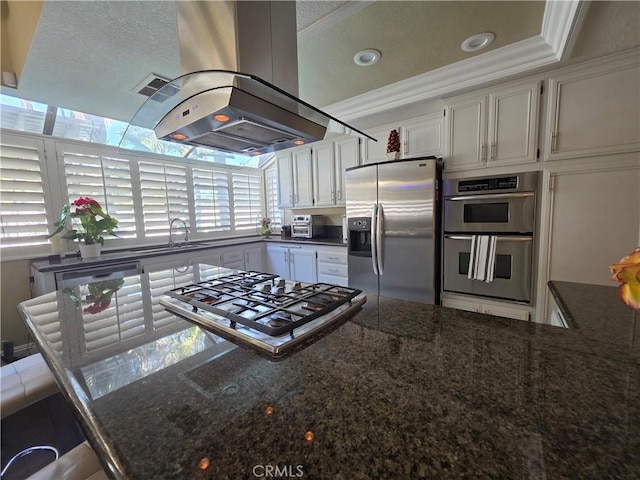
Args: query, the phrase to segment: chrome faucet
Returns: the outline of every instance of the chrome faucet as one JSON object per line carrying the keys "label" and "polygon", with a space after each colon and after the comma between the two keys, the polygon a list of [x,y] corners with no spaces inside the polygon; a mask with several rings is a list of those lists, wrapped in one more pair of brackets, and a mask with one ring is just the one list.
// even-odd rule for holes
{"label": "chrome faucet", "polygon": [[[189,240],[188,235],[188,228],[185,221],[179,218],[174,218],[170,220],[169,244],[169,247],[172,248],[177,245],[187,245]],[[181,222],[183,226],[184,232],[184,237],[183,241],[178,244],[174,241],[173,237],[174,229],[174,224],[177,222]]]}

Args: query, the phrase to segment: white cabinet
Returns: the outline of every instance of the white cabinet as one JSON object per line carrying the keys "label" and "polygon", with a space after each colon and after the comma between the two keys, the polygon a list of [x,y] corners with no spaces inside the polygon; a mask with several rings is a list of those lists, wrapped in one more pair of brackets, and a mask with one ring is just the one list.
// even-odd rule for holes
{"label": "white cabinet", "polygon": [[335,175],[335,165],[333,143],[315,144],[312,151],[312,167],[314,204],[319,207],[335,205],[336,200]]}
{"label": "white cabinet", "polygon": [[359,153],[359,142],[357,137],[347,137],[333,142],[314,144],[312,151],[313,179],[313,188],[314,206],[318,207],[340,205],[345,205],[345,169],[358,165]]}
{"label": "white cabinet", "polygon": [[289,258],[290,279],[303,282],[312,283],[317,283],[316,257],[316,251],[291,249],[289,251]]}
{"label": "white cabinet", "polygon": [[244,251],[243,249],[233,249],[235,250],[223,251],[222,254],[222,266],[226,268],[234,269],[245,270]]}
{"label": "white cabinet", "polygon": [[465,95],[445,100],[446,109],[447,151],[445,162],[445,167],[447,171],[472,169],[532,162],[537,160],[537,141],[540,82],[534,81],[495,89],[478,94]]}
{"label": "white cabinet", "polygon": [[442,306],[450,308],[487,314],[502,317],[528,321],[530,316],[530,311],[529,307],[496,302],[492,302],[487,300],[478,300],[465,297],[455,297],[445,296],[442,300]]}
{"label": "white cabinet", "polygon": [[630,65],[628,61],[597,66],[552,76],[549,81],[549,93],[545,158],[550,160],[637,151],[640,149],[640,74],[637,57]]}
{"label": "white cabinet", "polygon": [[344,286],[348,286],[348,273],[347,252],[345,248],[337,247],[329,247],[319,246],[317,252],[317,272],[318,282],[322,282]]}
{"label": "white cabinet", "polygon": [[275,244],[266,246],[267,254],[267,272],[277,275],[282,278],[289,278],[288,247]]}
{"label": "white cabinet", "polygon": [[303,147],[276,154],[276,160],[278,175],[278,203],[280,208],[307,207],[313,207],[313,195],[311,149],[308,147]]}
{"label": "white cabinet", "polygon": [[444,123],[442,115],[438,113],[416,119],[402,124],[399,131],[403,158],[411,158],[434,155],[442,155],[443,149],[443,127]]}
{"label": "white cabinet", "polygon": [[262,272],[264,267],[263,266],[263,257],[262,253],[263,249],[262,247],[253,247],[251,248],[246,248],[244,252],[245,260],[245,270],[252,271]]}
{"label": "white cabinet", "polygon": [[303,248],[299,245],[283,244],[267,244],[268,272],[275,274],[283,278],[310,283],[316,283],[317,279],[316,260],[316,251],[312,248]]}
{"label": "white cabinet", "polygon": [[443,127],[444,123],[442,115],[437,113],[405,121],[399,125],[388,125],[367,131],[368,134],[375,138],[377,142],[367,139],[363,140],[362,153],[362,163],[373,163],[387,160],[386,151],[388,137],[390,130],[397,129],[400,137],[401,149],[401,158],[413,158],[434,155],[442,155],[444,142]]}
{"label": "white cabinet", "polygon": [[378,141],[374,141],[367,138],[363,139],[361,156],[362,154],[362,163],[365,164],[387,161],[386,154],[386,149],[387,141],[390,130],[398,128],[395,124],[390,126],[378,127],[378,128],[367,130],[367,134],[376,139]]}

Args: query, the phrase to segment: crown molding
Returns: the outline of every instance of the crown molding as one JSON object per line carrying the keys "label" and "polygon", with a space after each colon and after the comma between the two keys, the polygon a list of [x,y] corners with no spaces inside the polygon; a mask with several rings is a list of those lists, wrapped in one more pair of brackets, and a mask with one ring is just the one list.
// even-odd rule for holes
{"label": "crown molding", "polygon": [[570,38],[576,33],[574,28],[580,13],[586,11],[582,7],[582,0],[548,0],[545,9],[541,34],[435,70],[332,104],[323,108],[328,113],[347,122],[420,101],[441,98],[454,92],[539,68],[559,61],[563,55],[563,49],[570,44]]}
{"label": "crown molding", "polygon": [[298,45],[310,39],[319,33],[342,21],[348,17],[358,12],[375,2],[373,1],[366,1],[355,1],[349,2],[328,14],[312,24],[299,31],[297,34]]}

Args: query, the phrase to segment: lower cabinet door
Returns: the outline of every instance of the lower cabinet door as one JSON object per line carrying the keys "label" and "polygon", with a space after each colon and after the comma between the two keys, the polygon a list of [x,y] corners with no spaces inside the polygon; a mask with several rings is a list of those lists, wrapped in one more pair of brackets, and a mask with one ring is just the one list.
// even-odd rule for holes
{"label": "lower cabinet door", "polygon": [[287,279],[289,276],[288,249],[276,246],[272,247],[268,245],[267,250],[267,271],[278,276]]}
{"label": "lower cabinet door", "polygon": [[316,262],[316,251],[307,251],[303,250],[297,251],[289,250],[289,257],[291,280],[310,283],[317,283]]}

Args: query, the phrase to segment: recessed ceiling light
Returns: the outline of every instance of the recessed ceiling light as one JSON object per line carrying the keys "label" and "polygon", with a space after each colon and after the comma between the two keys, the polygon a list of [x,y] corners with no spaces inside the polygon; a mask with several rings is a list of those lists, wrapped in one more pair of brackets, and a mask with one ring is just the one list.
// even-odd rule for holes
{"label": "recessed ceiling light", "polygon": [[372,65],[376,63],[380,60],[381,56],[381,52],[375,49],[367,49],[359,52],[354,55],[354,61],[357,65],[364,66],[368,66]]}
{"label": "recessed ceiling light", "polygon": [[492,43],[495,38],[494,34],[490,32],[486,32],[484,33],[480,33],[472,36],[467,39],[462,43],[461,48],[463,51],[470,52],[476,51],[486,47]]}

